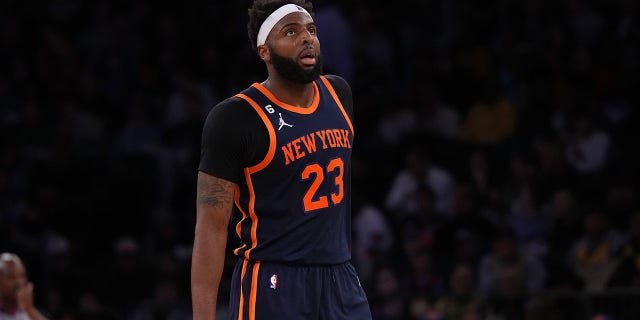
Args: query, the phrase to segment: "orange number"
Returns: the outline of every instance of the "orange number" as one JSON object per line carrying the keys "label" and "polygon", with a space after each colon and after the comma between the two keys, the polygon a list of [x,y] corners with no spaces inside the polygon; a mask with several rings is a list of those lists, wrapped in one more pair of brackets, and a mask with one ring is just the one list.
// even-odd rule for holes
{"label": "orange number", "polygon": [[335,184],[338,188],[338,193],[331,193],[331,197],[332,203],[337,204],[341,202],[343,198],[344,194],[344,187],[343,180],[344,166],[343,162],[341,158],[336,158],[331,160],[327,168],[327,172],[333,172],[338,169],[338,173],[335,178]]}
{"label": "orange number", "polygon": [[317,164],[311,164],[304,169],[302,173],[302,179],[304,180],[308,179],[311,174],[315,174],[315,178],[312,183],[309,189],[305,194],[303,199],[305,211],[315,210],[328,207],[328,201],[326,196],[322,196],[317,199],[319,200],[313,200],[318,189],[324,179],[324,174],[323,170],[321,166]]}
{"label": "orange number", "polygon": [[[324,170],[319,164],[310,164],[302,171],[302,179],[305,180],[309,179],[312,174],[316,176],[315,177],[303,198],[304,207],[306,212],[326,208],[329,206],[328,197],[325,195],[320,196],[315,200],[317,192],[324,179]],[[344,196],[344,184],[343,180],[344,168],[344,164],[341,158],[335,158],[328,163],[327,172],[336,174],[334,182],[337,187],[337,192],[331,192],[331,202],[335,205],[340,203]]]}

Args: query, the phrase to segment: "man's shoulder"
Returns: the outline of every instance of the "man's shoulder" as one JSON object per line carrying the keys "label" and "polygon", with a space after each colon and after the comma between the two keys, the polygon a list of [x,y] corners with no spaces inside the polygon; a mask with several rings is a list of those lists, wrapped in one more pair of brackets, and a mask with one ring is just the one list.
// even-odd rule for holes
{"label": "man's shoulder", "polygon": [[352,91],[350,86],[348,82],[342,77],[337,75],[331,74],[323,75],[333,88],[339,99],[340,99],[351,119],[353,122],[353,112],[352,114],[353,106],[353,102]]}
{"label": "man's shoulder", "polygon": [[247,124],[261,121],[258,115],[248,102],[236,96],[231,96],[215,104],[209,111],[204,124],[205,128],[212,128],[216,127],[221,128],[226,128],[230,130],[238,130],[242,127],[246,127]]}
{"label": "man's shoulder", "polygon": [[248,113],[252,113],[252,109],[248,103],[243,99],[236,96],[231,96],[219,102],[212,107],[209,111],[209,117],[215,116],[216,117],[241,117],[246,116]]}
{"label": "man's shoulder", "polygon": [[234,109],[240,106],[242,106],[247,105],[246,101],[237,96],[231,96],[219,102],[213,106],[212,110],[221,109]]}
{"label": "man's shoulder", "polygon": [[345,88],[350,90],[350,86],[346,80],[342,77],[338,75],[332,74],[327,74],[323,76],[331,83],[331,84],[336,90]]}

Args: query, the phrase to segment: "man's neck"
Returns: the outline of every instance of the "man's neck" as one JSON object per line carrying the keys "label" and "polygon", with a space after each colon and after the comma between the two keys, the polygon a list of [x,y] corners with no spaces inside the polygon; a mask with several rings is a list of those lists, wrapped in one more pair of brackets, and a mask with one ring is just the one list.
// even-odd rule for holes
{"label": "man's neck", "polygon": [[315,93],[314,91],[313,82],[306,83],[304,84],[296,83],[283,79],[276,79],[271,76],[261,84],[265,87],[279,100],[290,105],[303,108],[310,107],[313,101]]}

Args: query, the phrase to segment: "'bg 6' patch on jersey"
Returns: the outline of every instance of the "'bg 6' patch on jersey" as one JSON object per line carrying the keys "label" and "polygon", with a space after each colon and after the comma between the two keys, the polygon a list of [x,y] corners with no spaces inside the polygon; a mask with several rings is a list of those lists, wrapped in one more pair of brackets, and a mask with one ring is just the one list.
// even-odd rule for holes
{"label": "'bg 6' patch on jersey", "polygon": [[273,274],[270,278],[270,288],[275,290],[277,288],[278,284],[278,276],[277,274]]}

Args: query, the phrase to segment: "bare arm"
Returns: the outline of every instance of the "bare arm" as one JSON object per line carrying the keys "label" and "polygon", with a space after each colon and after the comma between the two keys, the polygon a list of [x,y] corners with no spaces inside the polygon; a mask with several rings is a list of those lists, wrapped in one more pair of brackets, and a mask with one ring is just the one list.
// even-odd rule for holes
{"label": "bare arm", "polygon": [[196,221],[191,271],[191,287],[193,314],[193,320],[210,320],[216,318],[216,305],[220,280],[223,272],[229,220],[233,203],[235,184],[199,171],[197,185],[197,221]]}

